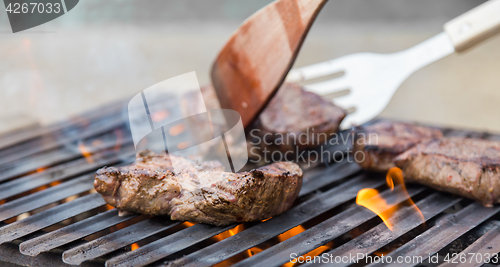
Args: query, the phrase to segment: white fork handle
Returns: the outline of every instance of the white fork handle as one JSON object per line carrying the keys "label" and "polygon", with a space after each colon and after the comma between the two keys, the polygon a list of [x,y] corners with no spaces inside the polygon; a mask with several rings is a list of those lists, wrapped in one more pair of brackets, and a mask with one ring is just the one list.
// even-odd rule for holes
{"label": "white fork handle", "polygon": [[500,32],[500,0],[490,0],[450,21],[445,24],[444,28],[451,40],[456,52],[460,52]]}

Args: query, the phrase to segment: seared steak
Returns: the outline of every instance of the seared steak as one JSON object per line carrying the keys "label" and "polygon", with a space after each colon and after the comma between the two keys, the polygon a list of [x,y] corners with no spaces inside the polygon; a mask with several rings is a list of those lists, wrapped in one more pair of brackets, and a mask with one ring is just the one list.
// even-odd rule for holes
{"label": "seared steak", "polygon": [[425,141],[395,158],[396,165],[402,169],[404,173],[406,181],[420,183],[441,190],[457,194],[477,200],[486,206],[491,206],[495,203],[500,203],[500,142],[477,139],[459,138],[443,138]]}
{"label": "seared steak", "polygon": [[[224,172],[221,164],[215,161],[200,163],[184,158],[171,156],[166,154],[156,154],[150,151],[142,151],[137,154],[134,164],[122,167],[105,167],[98,170],[95,177],[94,186],[107,203],[121,210],[152,215],[169,215],[172,220],[183,220],[218,225],[227,225],[232,223],[261,220],[277,215],[289,209],[298,195],[302,181],[302,171],[297,164],[289,162],[276,163],[246,172],[238,173],[232,173]],[[176,160],[176,169],[181,167],[179,172],[174,172],[171,160]]]}
{"label": "seared steak", "polygon": [[[324,99],[318,95],[304,90],[298,85],[290,83],[284,83],[260,115],[256,121],[250,128],[252,129],[247,137],[250,150],[252,146],[262,149],[266,148],[272,151],[278,150],[283,152],[290,151],[294,151],[296,146],[299,150],[318,147],[326,142],[329,137],[338,131],[340,123],[346,115],[345,111],[331,102]],[[210,85],[201,88],[204,102],[207,109],[221,109],[216,94],[213,87]],[[184,103],[183,108],[200,112],[200,108],[202,99],[196,94],[187,94],[184,98]]]}
{"label": "seared steak", "polygon": [[[267,143],[274,143],[266,147],[272,146],[276,149],[284,152],[294,150],[296,146],[300,150],[311,148],[318,147],[326,142],[331,135],[337,132],[340,124],[346,115],[345,110],[324,99],[318,95],[311,92],[307,92],[297,84],[285,83],[271,100],[259,117],[254,126],[252,132],[262,140],[266,139]],[[266,145],[264,142],[260,145]]]}
{"label": "seared steak", "polygon": [[[417,144],[423,140],[430,138],[438,138],[443,136],[440,130],[408,123],[388,121],[382,120],[366,126],[360,126],[355,129],[356,133],[353,150],[356,160],[361,167],[368,170],[385,172],[394,166],[394,158]],[[360,150],[364,155],[364,157],[358,156]]]}

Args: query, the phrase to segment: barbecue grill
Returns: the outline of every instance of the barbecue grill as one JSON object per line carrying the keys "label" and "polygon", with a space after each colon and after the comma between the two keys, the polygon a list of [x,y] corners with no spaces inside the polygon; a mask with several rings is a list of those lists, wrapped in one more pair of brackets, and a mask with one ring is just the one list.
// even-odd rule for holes
{"label": "barbecue grill", "polygon": [[[365,255],[420,256],[425,260],[430,256],[439,256],[439,264],[444,263],[446,253],[500,253],[500,226],[498,214],[500,207],[486,208],[472,201],[417,185],[408,185],[406,190],[425,217],[424,225],[408,209],[400,208],[394,216],[400,218],[396,231],[391,231],[376,214],[354,203],[358,191],[364,188],[380,189],[382,197],[390,199],[391,195],[383,175],[361,171],[357,164],[347,157],[342,161],[331,159],[305,170],[303,185],[295,206],[290,210],[266,221],[221,227],[173,221],[165,218],[136,215],[118,216],[118,211],[107,205],[93,189],[93,174],[99,167],[125,164],[133,161],[135,151],[126,118],[122,114],[124,103],[119,102],[55,125],[14,132],[0,136],[0,216],[2,223],[0,230],[0,261],[27,266],[135,266],[154,265],[183,266],[280,266],[289,263],[292,255],[330,256],[334,257],[360,253]],[[449,129],[443,129],[444,135],[496,139],[500,137],[491,134]],[[345,145],[325,147],[331,151],[346,151]],[[355,265],[384,265],[365,260]],[[415,262],[402,265],[437,266],[426,261],[421,265]],[[466,266],[480,266],[476,262],[467,260]],[[337,263],[339,267],[350,263]]]}

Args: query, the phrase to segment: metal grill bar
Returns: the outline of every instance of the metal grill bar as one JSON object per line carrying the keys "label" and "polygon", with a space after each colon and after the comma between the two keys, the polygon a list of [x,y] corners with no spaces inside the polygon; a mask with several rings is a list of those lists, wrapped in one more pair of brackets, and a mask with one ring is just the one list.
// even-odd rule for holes
{"label": "metal grill bar", "polygon": [[[353,164],[346,162],[342,162],[335,164],[331,167],[326,168],[331,175],[325,175],[325,171],[321,171],[318,175],[311,175],[311,178],[309,178],[303,182],[300,193],[300,196],[308,194],[322,187],[327,185],[338,181],[348,177],[362,170],[357,164]],[[308,179],[314,179],[314,183],[308,183]]]}
{"label": "metal grill bar", "polygon": [[116,117],[109,120],[105,120],[101,121],[92,127],[89,127],[76,135],[74,135],[64,138],[55,138],[53,142],[43,142],[36,146],[29,144],[24,144],[20,146],[16,146],[0,151],[0,165],[4,165],[6,163],[12,162],[31,155],[37,154],[41,152],[56,149],[66,144],[74,142],[78,140],[86,139],[112,130],[123,124],[123,116],[114,116]]}
{"label": "metal grill bar", "polygon": [[50,166],[66,161],[72,160],[81,157],[81,153],[78,157],[75,152],[67,148],[64,148],[50,154],[38,155],[24,160],[13,163],[0,166],[0,182],[20,176],[36,170],[41,167]]}
{"label": "metal grill bar", "polygon": [[[344,162],[340,162],[335,164],[328,167],[319,169],[319,171],[315,170],[306,170],[304,173],[302,186],[298,196],[299,198],[317,190],[324,186],[340,181],[340,180],[349,178],[354,176],[360,172],[360,168],[354,167],[347,167]],[[331,179],[330,183],[324,183],[325,177],[328,179],[325,180]]]}
{"label": "metal grill bar", "polygon": [[[60,148],[62,149],[50,151],[46,153],[38,154],[13,164],[7,164],[0,167],[0,182],[34,171],[38,168],[42,167],[51,166],[72,160],[77,159],[82,157],[82,153],[78,150],[66,148]],[[104,142],[103,146],[92,152],[94,153],[98,153],[108,149],[112,148],[116,145],[114,141],[108,140]],[[123,141],[123,150],[132,149],[130,141],[132,140],[129,138]]]}
{"label": "metal grill bar", "polygon": [[0,221],[3,221],[28,211],[32,210],[77,194],[85,192],[93,188],[93,179],[94,175],[90,174],[81,177],[35,193],[29,195],[4,204],[0,206]]}
{"label": "metal grill bar", "polygon": [[50,183],[56,181],[62,180],[81,173],[93,171],[102,166],[115,164],[120,161],[117,157],[115,153],[103,159],[98,159],[99,155],[94,158],[95,162],[90,164],[84,158],[73,161],[50,168],[42,172],[29,175],[1,184],[0,185],[0,199],[5,199]]}
{"label": "metal grill bar", "polygon": [[21,253],[26,255],[35,256],[42,252],[48,251],[52,249],[71,242],[102,230],[133,218],[137,217],[137,215],[122,216],[118,216],[118,209],[113,209],[88,218],[68,226],[21,243],[19,249]]}
{"label": "metal grill bar", "polygon": [[377,187],[381,186],[386,182],[376,179],[371,179],[362,175],[346,182],[326,192],[319,194],[284,213],[271,219],[256,225],[237,234],[184,257],[180,259],[169,263],[172,266],[207,266],[215,264],[231,257],[278,235],[324,212],[356,197],[358,191],[363,188],[370,187]]}
{"label": "metal grill bar", "polygon": [[[399,248],[388,254],[395,258],[399,256],[421,256],[424,260],[437,252],[453,241],[500,211],[500,207],[487,208],[478,203],[473,203],[455,214],[450,216],[447,218]],[[391,264],[373,264],[369,266],[406,266],[413,265],[408,263],[398,264],[394,262]],[[412,264],[417,265],[418,263]]]}
{"label": "metal grill bar", "polygon": [[0,228],[0,244],[11,241],[29,234],[74,216],[106,204],[99,194],[91,194],[79,198],[75,200],[41,212],[31,216],[23,220],[12,223]]}
{"label": "metal grill bar", "polygon": [[63,253],[63,261],[68,264],[77,265],[85,261],[94,259],[107,254],[128,245],[153,235],[164,231],[180,224],[182,222],[171,221],[165,218],[158,217],[145,220],[110,234],[87,243],[68,250]]}
{"label": "metal grill bar", "polygon": [[31,142],[30,145],[43,138],[58,136],[63,135],[63,130],[72,129],[76,131],[80,131],[93,125],[93,121],[97,120],[106,119],[110,116],[118,113],[124,105],[124,101],[118,101],[118,102],[103,106],[96,110],[85,113],[80,116],[78,116],[66,121],[52,125],[38,128],[33,130],[19,132],[14,135],[4,136],[0,139],[0,150],[3,150],[14,145],[21,146],[18,144]]}
{"label": "metal grill bar", "polygon": [[[229,226],[221,227],[210,226],[202,224],[198,224],[161,239],[140,248],[134,251],[128,252],[112,259],[106,262],[106,266],[122,265],[129,266],[131,265],[136,266],[145,265],[165,257],[209,238],[236,226],[235,224]],[[302,189],[299,194],[299,197],[305,195],[326,185],[321,181],[325,180],[324,177],[329,177],[330,183],[349,177],[359,172],[359,168],[347,168],[345,165],[349,163],[343,162],[315,172],[306,172]],[[311,188],[305,190],[303,188]],[[130,263],[127,258],[130,258]]]}
{"label": "metal grill bar", "polygon": [[[298,235],[292,237],[282,242],[234,265],[239,267],[246,266],[254,266],[261,262],[265,261],[267,266],[279,266],[289,261],[291,253],[295,253],[298,255],[302,255],[318,247],[323,245],[344,234],[365,222],[376,217],[376,214],[360,206],[354,206],[309,229]],[[392,190],[386,190],[381,193],[381,197],[385,199],[390,203],[397,204],[407,200],[405,199],[397,199]],[[408,187],[408,195],[411,197],[424,191],[425,187]]]}
{"label": "metal grill bar", "polygon": [[29,156],[41,153],[45,151],[53,150],[58,148],[75,142],[79,140],[83,140],[106,133],[113,130],[115,128],[123,127],[123,119],[115,116],[112,120],[105,120],[99,122],[98,128],[86,127],[80,131],[76,131],[74,133],[63,133],[58,136],[54,136],[48,140],[36,140],[32,142],[25,143],[5,149],[0,152],[0,165],[19,160]]}
{"label": "metal grill bar", "polygon": [[107,261],[105,267],[128,266],[143,266],[161,259],[186,248],[237,226],[236,224],[222,227],[217,227],[204,224],[197,224],[188,228],[146,245],[141,247],[136,250],[122,254]]}
{"label": "metal grill bar", "polygon": [[[17,264],[16,266],[44,267],[48,266],[53,267],[75,267],[70,265],[66,264],[61,261],[61,255],[56,253],[42,253],[35,257],[22,254],[19,251],[19,247],[15,244],[9,243],[5,243],[0,245],[0,258],[2,262],[12,262]],[[102,264],[94,262],[88,262],[81,265],[78,267],[102,267]]]}
{"label": "metal grill bar", "polygon": [[[492,222],[495,226],[478,239],[471,245],[461,252],[467,255],[467,260],[465,263],[461,263],[459,259],[455,263],[449,262],[441,264],[440,267],[477,267],[481,266],[490,259],[497,253],[500,251],[500,223],[497,221]],[[473,257],[471,261],[470,253],[480,255],[480,259]],[[488,259],[487,255],[491,255]]]}
{"label": "metal grill bar", "polygon": [[[386,245],[418,226],[422,224],[419,214],[409,207],[398,211],[388,220],[396,226],[392,231],[383,223],[380,224],[352,240],[337,248],[325,254],[330,258],[341,257],[350,255],[367,254],[372,253]],[[419,202],[417,204],[426,221],[459,202],[460,198],[451,196],[446,194],[435,193]],[[348,266],[352,263],[346,262],[336,264],[336,266]]]}

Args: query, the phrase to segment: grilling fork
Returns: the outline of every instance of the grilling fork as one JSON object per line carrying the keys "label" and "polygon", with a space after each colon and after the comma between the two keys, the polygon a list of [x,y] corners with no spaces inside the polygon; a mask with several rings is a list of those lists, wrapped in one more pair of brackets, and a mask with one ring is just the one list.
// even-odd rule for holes
{"label": "grilling fork", "polygon": [[349,94],[334,98],[335,104],[352,111],[344,120],[341,125],[341,129],[346,129],[354,125],[360,125],[374,118],[383,111],[401,84],[412,74],[423,67],[449,55],[455,52],[459,53],[484,40],[500,32],[500,0],[490,0],[452,20],[445,24],[443,32],[415,46],[403,51],[389,54],[365,53],[356,53],[331,60],[299,68],[292,69],[287,76],[287,82],[304,82],[336,74],[343,75],[337,78],[310,84],[304,86],[306,90],[316,93],[330,99],[340,93],[350,90]]}

